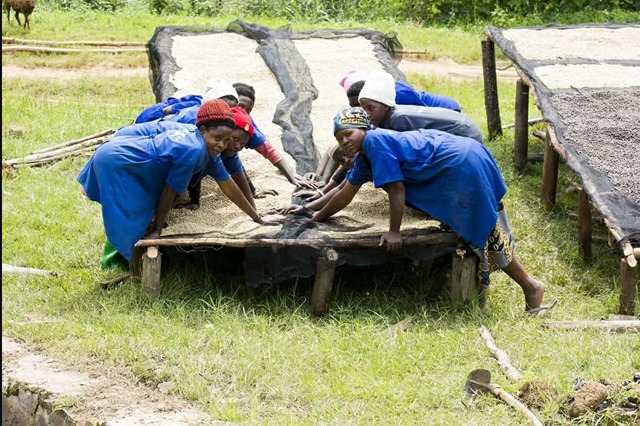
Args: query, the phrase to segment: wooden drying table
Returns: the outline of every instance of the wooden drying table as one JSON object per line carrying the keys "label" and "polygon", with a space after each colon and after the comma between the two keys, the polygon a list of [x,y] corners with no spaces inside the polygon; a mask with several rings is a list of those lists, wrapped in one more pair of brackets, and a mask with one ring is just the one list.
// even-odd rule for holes
{"label": "wooden drying table", "polygon": [[[130,263],[132,276],[141,279],[144,288],[153,298],[157,295],[159,286],[162,254],[158,249],[163,246],[197,246],[201,247],[212,246],[223,246],[241,248],[251,247],[318,246],[319,240],[297,239],[234,239],[210,237],[188,238],[169,237],[141,240],[137,244]],[[441,244],[455,244],[457,248],[452,253],[452,300],[466,302],[481,293],[478,287],[477,271],[478,263],[477,256],[467,247],[459,236],[450,231],[429,231],[424,235],[403,236],[403,246]],[[335,239],[318,251],[322,254],[317,258],[315,281],[313,287],[311,301],[313,315],[322,315],[328,312],[334,277],[339,255],[335,248],[352,249],[378,247],[380,236],[372,236],[355,239]]]}
{"label": "wooden drying table", "polygon": [[[621,294],[620,298],[619,313],[623,315],[634,315],[635,303],[637,292],[638,273],[637,260],[640,256],[640,247],[635,247],[628,241],[623,239],[621,230],[613,224],[605,219],[605,224],[609,230],[609,242],[618,246],[622,252],[620,271]],[[533,84],[517,63],[512,63],[520,78],[517,82],[515,100],[515,115],[513,163],[516,171],[521,172],[526,168],[528,154],[528,100],[530,91],[536,106],[540,109],[540,103]],[[498,97],[495,55],[495,44],[489,31],[484,30],[488,39],[481,41],[486,112],[489,138],[502,134]],[[559,159],[566,160],[566,151],[559,141],[553,123],[546,122],[546,128],[541,195],[541,200],[548,212],[555,206]],[[584,261],[590,261],[592,254],[591,203],[587,194],[590,188],[583,183],[583,187],[578,190],[578,251]]]}

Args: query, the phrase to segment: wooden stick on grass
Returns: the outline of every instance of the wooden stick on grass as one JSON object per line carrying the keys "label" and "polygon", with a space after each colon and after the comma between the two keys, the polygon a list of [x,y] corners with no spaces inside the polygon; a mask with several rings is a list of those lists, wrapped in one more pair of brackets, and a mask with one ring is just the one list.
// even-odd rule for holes
{"label": "wooden stick on grass", "polygon": [[74,145],[93,139],[103,136],[108,136],[116,132],[111,128],[85,137],[78,139],[69,141],[39,150],[33,152],[33,154],[37,154],[56,150]]}
{"label": "wooden stick on grass", "polygon": [[493,338],[488,329],[482,324],[478,329],[480,336],[490,351],[492,355],[497,361],[499,366],[510,381],[517,381],[523,378],[522,376],[516,368],[511,363],[508,354],[496,346]]}
{"label": "wooden stick on grass", "polygon": [[18,45],[13,46],[2,46],[2,52],[20,51],[24,52],[43,53],[69,53],[84,52],[99,53],[99,52],[106,53],[115,53],[138,52],[145,52],[147,48],[139,48],[135,47],[126,49],[122,48],[88,49],[62,48],[56,48],[36,46]]}
{"label": "wooden stick on grass", "polygon": [[618,320],[616,321],[570,321],[548,322],[542,324],[542,327],[548,329],[572,330],[581,329],[599,329],[616,332],[623,332],[627,331],[632,332],[640,332],[640,320]]}
{"label": "wooden stick on grass", "polygon": [[16,38],[2,37],[2,44],[13,44],[36,45],[81,45],[104,46],[145,46],[146,42],[128,42],[106,41],[58,41],[36,40],[18,39]]}
{"label": "wooden stick on grass", "polygon": [[48,275],[57,277],[59,274],[53,271],[45,270],[34,268],[14,266],[15,265],[2,264],[2,274],[8,273],[23,274]]}

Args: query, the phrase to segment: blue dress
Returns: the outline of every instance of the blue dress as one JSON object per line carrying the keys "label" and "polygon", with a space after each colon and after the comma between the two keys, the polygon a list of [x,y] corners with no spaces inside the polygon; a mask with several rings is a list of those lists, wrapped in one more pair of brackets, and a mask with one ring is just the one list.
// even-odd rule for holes
{"label": "blue dress", "polygon": [[121,255],[130,260],[135,243],[142,238],[149,223],[155,213],[161,193],[166,183],[178,193],[183,194],[192,179],[199,179],[208,174],[218,181],[230,179],[218,156],[211,162],[204,140],[195,126],[181,125],[181,129],[169,130],[151,137],[145,136],[125,136],[114,137],[100,146],[81,171],[77,179],[83,187],[88,198],[101,204],[104,224],[107,238]]}
{"label": "blue dress", "polygon": [[[195,125],[197,116],[197,112],[200,106],[200,105],[193,106],[181,109],[179,112],[165,116],[164,120],[182,123],[193,124]],[[247,142],[246,148],[255,149],[266,142],[267,138],[259,129],[251,117],[251,122],[254,128],[254,132]]]}
{"label": "blue dress", "polygon": [[163,109],[168,106],[172,106],[172,113],[176,113],[185,108],[194,106],[198,106],[202,104],[202,96],[198,95],[187,95],[180,98],[169,97],[164,101],[153,105],[143,110],[138,116],[135,121],[135,123],[141,123],[155,120],[163,117]]}
{"label": "blue dress", "polygon": [[419,92],[409,85],[408,84],[396,81],[395,84],[396,96],[395,98],[396,104],[405,105],[412,105],[432,107],[439,107],[457,111],[461,111],[462,108],[458,102],[448,96],[429,93],[424,91]]}
{"label": "blue dress", "polygon": [[381,129],[366,131],[361,154],[357,156],[353,167],[346,177],[351,184],[360,185],[371,180],[377,188],[400,180],[405,184],[406,204],[422,211],[443,222],[473,246],[483,248],[497,221],[500,201],[506,192],[506,187],[498,167],[488,150],[474,139],[453,135],[437,130],[425,129],[403,132]]}

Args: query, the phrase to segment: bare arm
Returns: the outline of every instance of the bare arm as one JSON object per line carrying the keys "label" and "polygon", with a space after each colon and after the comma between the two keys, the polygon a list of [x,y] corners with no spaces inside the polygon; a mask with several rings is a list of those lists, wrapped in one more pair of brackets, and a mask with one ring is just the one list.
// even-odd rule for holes
{"label": "bare arm", "polygon": [[402,241],[400,231],[404,210],[405,198],[405,187],[402,181],[388,183],[388,192],[390,207],[390,216],[389,231],[381,236],[380,242],[380,246],[384,245],[386,241],[388,251],[397,251],[402,245]]}
{"label": "bare arm", "polygon": [[216,181],[224,194],[244,212],[256,222],[262,224],[263,222],[256,210],[249,202],[241,190],[232,179],[221,181]]}
{"label": "bare arm", "polygon": [[167,215],[173,204],[176,194],[176,192],[170,185],[166,184],[165,185],[159,199],[155,215],[155,221],[147,234],[142,239],[151,239],[159,237],[166,221]]}
{"label": "bare arm", "polygon": [[362,185],[353,185],[348,182],[346,182],[345,186],[338,191],[320,211],[314,214],[313,219],[315,221],[323,221],[344,208],[348,206]]}
{"label": "bare arm", "polygon": [[231,176],[236,184],[242,192],[246,198],[249,203],[255,210],[255,204],[253,196],[253,192],[251,188],[245,172],[243,170],[241,173],[233,174]]}
{"label": "bare arm", "polygon": [[[305,207],[317,211],[321,210],[333,197],[341,188],[345,186],[346,180],[338,186],[337,185],[328,191],[321,197],[311,202],[306,204]],[[335,181],[330,181],[333,182],[335,185]]]}

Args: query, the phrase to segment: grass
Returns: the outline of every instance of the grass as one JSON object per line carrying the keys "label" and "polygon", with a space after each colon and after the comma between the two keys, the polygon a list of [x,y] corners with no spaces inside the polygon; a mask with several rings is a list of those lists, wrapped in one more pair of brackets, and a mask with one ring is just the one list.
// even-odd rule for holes
{"label": "grass", "polygon": [[[527,380],[535,378],[550,382],[567,395],[575,378],[621,382],[640,369],[640,342],[637,335],[595,332],[558,332],[541,330],[541,319],[524,317],[522,292],[503,274],[494,274],[487,310],[453,306],[437,287],[401,262],[368,268],[339,268],[331,313],[320,320],[309,315],[310,279],[299,279],[253,289],[245,287],[235,265],[227,265],[212,251],[182,254],[170,252],[158,300],[149,300],[136,283],[128,282],[114,291],[95,290],[94,284],[115,274],[99,270],[98,263],[104,237],[99,206],[82,198],[75,177],[86,160],[77,157],[39,168],[26,169],[2,178],[3,263],[61,271],[61,278],[12,275],[3,276],[2,330],[7,335],[73,363],[96,362],[134,374],[137,379],[151,386],[172,381],[174,395],[194,400],[215,418],[246,423],[291,424],[523,424],[521,416],[495,399],[486,396],[470,409],[462,403],[465,377],[473,368],[487,368],[506,390],[517,394],[517,385],[508,383],[478,337],[477,326],[484,323]],[[560,168],[558,206],[546,214],[539,201],[541,164],[529,165],[524,175],[515,174],[510,167],[514,133],[507,131],[503,137],[487,143],[504,174],[509,190],[505,202],[521,258],[528,271],[548,283],[548,298],[557,297],[561,303],[547,315],[549,320],[600,319],[617,310],[619,291],[619,251],[595,243],[593,263],[584,266],[577,253],[577,223],[567,213],[577,208],[576,194],[563,190],[578,179],[564,166]],[[104,78],[57,80],[2,79],[2,159],[23,155],[45,146],[130,122],[140,109],[136,105],[155,102],[147,78]],[[3,25],[3,35],[39,39],[93,39],[148,40],[157,24],[226,23],[226,19],[145,16],[134,25],[130,16],[92,13],[87,16],[56,12],[50,16],[35,10],[31,34]],[[433,49],[442,57],[477,58],[479,34],[399,25],[400,40],[409,48]],[[461,82],[408,75],[415,87],[454,96],[482,129],[486,128],[482,82]],[[3,64],[87,67],[105,62],[103,57],[90,55],[81,58],[3,54]],[[514,83],[500,83],[502,123],[513,122]],[[550,401],[537,415],[547,424],[571,424],[570,420],[557,414],[558,404]],[[391,338],[384,330],[411,315],[413,327]],[[116,66],[133,66],[124,55],[109,56]],[[24,136],[18,139],[7,130],[10,124],[23,126]],[[531,152],[540,152],[542,145],[532,140]],[[276,21],[259,21],[267,26],[282,26]],[[595,224],[595,233],[604,234],[605,228]],[[352,24],[324,24],[338,29]],[[405,43],[402,34],[416,36]],[[394,29],[389,22],[377,29]]]}

